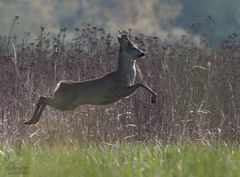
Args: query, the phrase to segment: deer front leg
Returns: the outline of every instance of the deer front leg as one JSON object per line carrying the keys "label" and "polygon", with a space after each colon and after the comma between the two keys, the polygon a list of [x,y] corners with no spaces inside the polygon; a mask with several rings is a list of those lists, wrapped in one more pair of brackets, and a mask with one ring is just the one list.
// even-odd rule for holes
{"label": "deer front leg", "polygon": [[156,93],[144,82],[142,82],[140,83],[142,88],[143,88],[147,91],[152,95],[151,99],[151,103],[156,103],[156,99],[157,93]]}
{"label": "deer front leg", "polygon": [[119,94],[120,97],[126,97],[134,93],[137,89],[141,87],[148,91],[152,96],[151,99],[151,103],[156,103],[156,98],[157,94],[154,92],[152,90],[146,83],[142,82],[135,84],[126,88],[122,90]]}

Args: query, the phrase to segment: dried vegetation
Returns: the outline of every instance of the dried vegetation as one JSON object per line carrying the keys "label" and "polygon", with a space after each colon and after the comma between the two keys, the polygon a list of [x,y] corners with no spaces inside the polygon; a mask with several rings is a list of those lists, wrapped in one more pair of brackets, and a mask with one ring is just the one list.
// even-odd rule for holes
{"label": "dried vegetation", "polygon": [[[240,138],[240,50],[238,33],[231,34],[227,40],[222,42],[214,49],[207,46],[212,31],[205,31],[199,22],[191,26],[188,34],[182,36],[181,40],[171,44],[156,37],[142,34],[136,34],[129,30],[129,37],[142,49],[147,51],[146,57],[138,63],[138,80],[145,80],[158,94],[157,102],[154,106],[150,102],[150,96],[141,89],[132,97],[108,106],[95,106],[85,105],[80,107],[73,112],[62,112],[49,107],[44,112],[40,122],[33,126],[24,126],[23,121],[31,117],[37,101],[40,95],[51,95],[56,83],[62,79],[81,80],[83,81],[101,76],[116,69],[117,63],[118,44],[115,35],[107,34],[104,29],[87,25],[75,29],[75,37],[71,40],[66,40],[67,29],[63,27],[54,39],[42,26],[39,35],[34,42],[29,42],[29,33],[25,33],[25,38],[19,39],[10,32],[9,36],[0,35],[0,142],[6,142],[26,141],[34,143],[50,143],[63,141],[92,142],[103,142],[108,143],[128,141],[156,141],[160,140],[171,142],[185,140],[207,142],[221,141],[234,142],[239,142]],[[200,41],[196,43],[193,36],[198,33]],[[208,17],[207,22],[211,21],[211,17]],[[15,18],[14,24],[19,19]]]}

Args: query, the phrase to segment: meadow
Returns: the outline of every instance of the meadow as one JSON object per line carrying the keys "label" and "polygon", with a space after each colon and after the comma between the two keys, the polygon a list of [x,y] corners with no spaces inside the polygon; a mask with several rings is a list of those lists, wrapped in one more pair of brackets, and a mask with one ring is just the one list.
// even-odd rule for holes
{"label": "meadow", "polygon": [[72,38],[68,37],[68,28],[61,28],[57,34],[51,34],[44,27],[40,27],[38,36],[33,41],[30,33],[26,32],[24,38],[20,39],[12,33],[19,18],[15,16],[9,35],[0,34],[0,119],[0,155],[1,165],[0,176],[12,175],[45,176],[236,176],[239,168],[240,114],[240,56],[239,33],[233,33],[225,40],[221,42],[215,47],[210,47],[208,42],[211,38],[213,21],[209,16],[204,22],[192,24],[188,33],[182,36],[180,40],[172,42],[161,39],[157,36],[152,36],[136,33],[130,29],[126,30],[130,39],[141,49],[147,52],[145,58],[138,62],[138,71],[137,81],[145,80],[158,94],[156,104],[150,104],[150,95],[141,90],[131,97],[114,104],[105,106],[98,106],[84,105],[74,111],[62,112],[49,107],[44,111],[40,121],[35,125],[27,126],[22,123],[31,118],[36,103],[40,95],[51,95],[56,83],[61,79],[84,80],[96,78],[114,70],[117,66],[117,57],[118,51],[117,34],[108,34],[104,29],[87,24],[75,29],[71,34]]}
{"label": "meadow", "polygon": [[217,145],[205,146],[198,144],[179,144],[171,145],[136,143],[131,144],[111,145],[107,144],[95,145],[61,145],[53,146],[49,148],[49,146],[23,146],[21,151],[16,147],[12,149],[7,149],[1,148],[0,155],[0,176],[23,176],[42,177],[40,176],[57,177],[75,176],[82,177],[147,177],[174,177],[178,177],[193,176],[204,177],[208,176],[215,177],[235,177],[239,176],[240,158],[240,151],[239,147],[224,145]]}

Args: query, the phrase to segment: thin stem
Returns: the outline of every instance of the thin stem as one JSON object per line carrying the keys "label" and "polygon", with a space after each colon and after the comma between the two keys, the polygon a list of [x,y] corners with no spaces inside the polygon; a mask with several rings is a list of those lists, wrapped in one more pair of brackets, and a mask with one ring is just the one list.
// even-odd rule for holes
{"label": "thin stem", "polygon": [[12,31],[13,31],[13,28],[17,21],[19,17],[17,16],[16,15],[13,19],[13,22],[10,29],[8,36],[8,41],[6,49],[7,53],[8,51],[8,49],[10,44]]}

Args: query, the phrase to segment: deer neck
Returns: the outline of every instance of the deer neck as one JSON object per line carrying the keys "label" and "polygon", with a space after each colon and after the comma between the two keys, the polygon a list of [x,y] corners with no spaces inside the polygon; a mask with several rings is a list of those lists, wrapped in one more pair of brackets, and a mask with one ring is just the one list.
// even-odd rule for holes
{"label": "deer neck", "polygon": [[135,65],[136,61],[131,59],[131,58],[124,53],[120,47],[118,59],[118,65],[117,72],[118,72],[120,77],[125,81],[126,81],[127,84],[130,85],[134,82],[136,75],[136,70]]}

